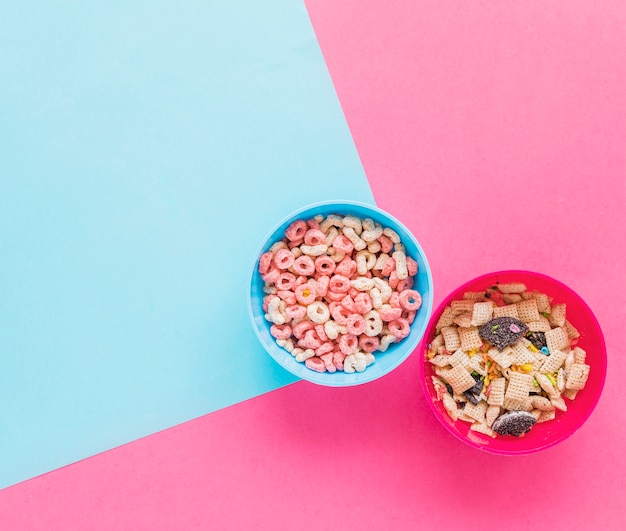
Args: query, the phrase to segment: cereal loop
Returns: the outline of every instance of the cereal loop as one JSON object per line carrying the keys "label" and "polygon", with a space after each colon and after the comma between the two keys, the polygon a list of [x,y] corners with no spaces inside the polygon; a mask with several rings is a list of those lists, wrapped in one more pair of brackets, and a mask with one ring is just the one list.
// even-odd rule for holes
{"label": "cereal loop", "polygon": [[305,233],[304,237],[304,241],[306,245],[313,246],[321,245],[326,243],[326,236],[320,229],[311,228]]}
{"label": "cereal loop", "polygon": [[360,314],[364,314],[372,310],[373,306],[372,300],[368,292],[359,292],[354,299],[354,305],[355,311]]}
{"label": "cereal loop", "polygon": [[314,287],[307,283],[299,286],[295,289],[295,296],[299,303],[306,305],[308,305],[314,302],[316,298],[316,291]]}
{"label": "cereal loop", "polygon": [[417,311],[420,307],[422,303],[422,299],[420,294],[417,290],[408,289],[401,292],[399,296],[399,300],[401,307],[406,310],[413,311]]}
{"label": "cereal loop", "polygon": [[366,329],[366,324],[364,318],[360,314],[352,314],[348,317],[346,326],[349,334],[357,336],[364,333]]}
{"label": "cereal loop", "polygon": [[366,335],[361,335],[358,340],[359,348],[365,352],[369,352],[370,353],[376,351],[378,348],[380,343],[378,337],[374,336],[373,337]]}
{"label": "cereal loop", "polygon": [[358,345],[358,341],[356,336],[352,334],[346,334],[339,337],[339,348],[342,353],[347,356],[353,353],[357,350]]}
{"label": "cereal loop", "polygon": [[278,278],[276,282],[276,287],[280,290],[288,290],[292,289],[296,280],[296,276],[294,274],[287,272],[283,272]]}
{"label": "cereal loop", "polygon": [[307,331],[311,330],[315,328],[315,325],[312,321],[304,320],[293,326],[292,329],[293,334],[296,339],[301,339]]}
{"label": "cereal loop", "polygon": [[293,304],[287,306],[285,310],[285,314],[288,318],[293,320],[296,319],[301,319],[305,317],[306,313],[306,307],[298,304]]}
{"label": "cereal loop", "polygon": [[279,325],[274,323],[270,328],[270,333],[274,338],[279,339],[286,339],[290,338],[292,334],[292,330],[290,326],[286,324]]}
{"label": "cereal loop", "polygon": [[326,255],[322,255],[315,258],[314,265],[316,271],[322,274],[328,275],[332,275],[336,268],[336,264],[333,259]]}
{"label": "cereal loop", "polygon": [[345,276],[338,274],[336,274],[331,277],[329,285],[329,290],[338,293],[347,293],[350,288],[350,280]]}
{"label": "cereal loop", "polygon": [[388,323],[389,332],[394,335],[398,340],[404,338],[408,336],[410,332],[410,325],[405,319],[399,318],[395,320]]}
{"label": "cereal loop", "polygon": [[304,363],[306,367],[314,371],[322,373],[322,372],[326,372],[326,366],[323,360],[317,356],[313,356],[313,357],[306,359]]}
{"label": "cereal loop", "polygon": [[286,249],[279,249],[274,256],[274,262],[277,267],[282,270],[289,269],[287,268],[291,267],[295,260],[295,258],[293,254],[290,250]]}
{"label": "cereal loop", "polygon": [[330,311],[327,305],[320,301],[315,301],[308,305],[307,310],[307,315],[312,322],[316,324],[322,324],[330,319]]}
{"label": "cereal loop", "polygon": [[305,234],[307,230],[307,223],[303,220],[295,220],[285,231],[285,237],[292,242],[299,240],[303,240]]}
{"label": "cereal loop", "polygon": [[312,258],[306,255],[302,255],[293,262],[293,268],[296,273],[300,275],[311,276],[315,270],[315,266]]}
{"label": "cereal loop", "polygon": [[273,252],[267,252],[262,254],[259,260],[259,265],[258,270],[261,275],[265,275],[269,270],[273,260]]}

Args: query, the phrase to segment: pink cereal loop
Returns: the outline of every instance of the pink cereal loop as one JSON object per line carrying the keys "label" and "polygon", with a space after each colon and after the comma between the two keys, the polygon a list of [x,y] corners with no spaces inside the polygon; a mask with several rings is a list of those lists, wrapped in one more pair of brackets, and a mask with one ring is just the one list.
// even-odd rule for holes
{"label": "pink cereal loop", "polygon": [[407,255],[406,259],[406,263],[407,269],[409,276],[413,277],[417,275],[419,267],[417,262],[413,259]]}
{"label": "pink cereal loop", "polygon": [[400,318],[402,312],[402,308],[398,307],[393,307],[388,304],[384,304],[379,308],[378,312],[381,319],[386,322],[391,322],[396,320]]}
{"label": "pink cereal loop", "polygon": [[420,294],[417,290],[408,289],[401,292],[399,296],[399,301],[402,308],[409,311],[417,311],[420,307],[422,303],[422,299]]}
{"label": "pink cereal loop", "polygon": [[364,319],[362,315],[355,313],[348,317],[346,326],[348,333],[357,336],[364,333],[366,329],[366,324]]}
{"label": "pink cereal loop", "polygon": [[354,305],[355,311],[362,315],[370,311],[373,307],[371,298],[369,294],[365,292],[359,292],[354,299]]}
{"label": "pink cereal loop", "polygon": [[317,334],[321,341],[326,342],[330,341],[326,333],[325,328],[323,324],[319,324],[315,326],[315,330]]}
{"label": "pink cereal loop", "polygon": [[302,255],[295,260],[293,264],[293,270],[299,275],[312,276],[315,270],[315,266],[313,260],[307,255]]}
{"label": "pink cereal loop", "polygon": [[305,317],[306,313],[306,307],[295,303],[287,306],[285,310],[285,314],[288,318],[293,319],[301,319]]}
{"label": "pink cereal loop", "polygon": [[355,303],[355,302],[349,294],[348,293],[341,301],[341,305],[349,311],[353,313],[356,312]]}
{"label": "pink cereal loop", "polygon": [[338,302],[339,302],[345,297],[345,293],[337,292],[333,291],[329,289],[324,297],[327,301]]}
{"label": "pink cereal loop", "polygon": [[356,273],[357,269],[356,261],[352,260],[349,256],[345,256],[342,261],[337,264],[335,269],[335,273],[343,276],[349,279]]}
{"label": "pink cereal loop", "polygon": [[399,308],[400,306],[399,294],[397,291],[393,291],[388,300],[388,304],[395,308]]}
{"label": "pink cereal loop", "polygon": [[301,339],[308,330],[314,329],[315,325],[312,321],[304,320],[293,326],[292,332],[296,339]]}
{"label": "pink cereal loop", "polygon": [[273,324],[270,328],[270,333],[274,338],[279,339],[286,339],[290,338],[292,334],[292,330],[290,326],[286,324],[281,325]]}
{"label": "pink cereal loop", "polygon": [[278,278],[276,282],[276,287],[280,290],[290,290],[293,288],[296,278],[296,276],[289,272],[283,272]]}
{"label": "pink cereal loop", "polygon": [[393,246],[393,242],[386,236],[385,235],[381,235],[377,240],[381,245],[381,252],[386,254],[390,252],[392,250]]}
{"label": "pink cereal loop", "polygon": [[284,300],[287,305],[294,305],[298,302],[293,291],[287,290],[278,290],[277,295],[283,300]]}
{"label": "pink cereal loop", "polygon": [[337,350],[336,349],[333,353],[333,363],[337,369],[338,370],[343,371],[343,362],[346,356],[341,351]]}
{"label": "pink cereal loop", "polygon": [[329,285],[329,290],[339,293],[347,293],[351,287],[349,278],[340,274],[336,274],[331,277]]}
{"label": "pink cereal loop", "polygon": [[279,296],[276,294],[269,294],[264,297],[262,307],[263,311],[267,313],[269,307],[269,303],[270,303],[272,299],[276,298]]}
{"label": "pink cereal loop", "polygon": [[304,241],[306,245],[312,246],[325,244],[326,236],[321,230],[315,228],[311,228],[305,233],[304,237]]}
{"label": "pink cereal loop", "polygon": [[331,307],[330,312],[331,310],[331,315],[335,322],[341,325],[347,325],[348,321],[348,318],[352,313],[340,304],[336,305]]}
{"label": "pink cereal loop", "polygon": [[391,257],[389,257],[386,261],[382,268],[381,272],[383,276],[388,277],[396,268],[395,260]]}
{"label": "pink cereal loop", "polygon": [[326,354],[331,353],[333,352],[334,348],[334,343],[330,342],[325,342],[319,347],[315,350],[315,355],[321,357]]}
{"label": "pink cereal loop", "polygon": [[393,289],[397,289],[397,288],[399,281],[396,271],[395,270],[390,273],[388,282],[389,286]]}
{"label": "pink cereal loop", "polygon": [[352,242],[343,234],[338,234],[333,241],[333,247],[339,252],[348,255],[354,250],[354,246]]}
{"label": "pink cereal loop", "polygon": [[273,264],[268,271],[268,272],[262,275],[261,276],[264,282],[271,284],[275,283],[278,279],[282,271],[277,268]]}
{"label": "pink cereal loop", "polygon": [[356,336],[352,334],[345,334],[339,337],[339,348],[342,353],[347,356],[355,352],[358,346],[358,341]]}
{"label": "pink cereal loop", "polygon": [[308,229],[320,229],[320,224],[315,218],[311,218],[306,221]]}
{"label": "pink cereal loop", "polygon": [[329,289],[330,277],[325,275],[320,275],[316,280],[316,291],[318,297],[325,297]]}
{"label": "pink cereal loop", "polygon": [[405,290],[410,289],[414,286],[414,277],[408,276],[407,278],[402,280],[398,282],[396,289],[400,292]]}
{"label": "pink cereal loop", "polygon": [[407,320],[400,318],[395,320],[388,323],[388,327],[391,334],[395,336],[398,340],[402,339],[408,336],[410,332],[410,326]]}
{"label": "pink cereal loop", "polygon": [[366,335],[361,335],[358,342],[360,349],[364,351],[370,353],[376,351],[378,348],[380,343],[378,337],[374,336],[375,337],[370,337]]}
{"label": "pink cereal loop", "polygon": [[294,289],[300,285],[301,285],[307,282],[308,281],[308,277],[304,275],[299,275],[296,279],[296,280],[293,287]]}
{"label": "pink cereal loop", "polygon": [[334,272],[336,268],[336,264],[329,256],[325,255],[321,255],[316,258],[314,262],[315,270],[320,273],[326,275],[330,275]]}
{"label": "pink cereal loop", "polygon": [[259,260],[259,265],[258,270],[261,275],[265,275],[269,270],[273,260],[273,253],[268,251],[262,254]]}
{"label": "pink cereal loop", "polygon": [[316,298],[316,291],[314,287],[307,283],[299,286],[295,289],[295,294],[296,298],[299,303],[304,305],[308,305],[314,302]]}
{"label": "pink cereal loop", "polygon": [[322,372],[326,372],[326,366],[324,360],[316,356],[311,357],[305,360],[305,366],[310,369],[314,371],[322,373]]}
{"label": "pink cereal loop", "polygon": [[314,329],[305,331],[303,339],[302,337],[298,342],[298,345],[303,348],[307,349],[309,348],[314,350],[320,347],[322,343],[319,339]]}
{"label": "pink cereal loop", "polygon": [[305,234],[307,230],[307,223],[303,220],[296,220],[288,226],[285,232],[285,237],[292,242],[303,239]]}
{"label": "pink cereal loop", "polygon": [[333,352],[329,352],[318,357],[324,361],[324,363],[327,371],[331,373],[337,372],[337,368],[334,363],[333,356]]}
{"label": "pink cereal loop", "polygon": [[410,325],[414,322],[416,315],[417,311],[403,310],[402,315],[401,313],[401,318],[405,319]]}
{"label": "pink cereal loop", "polygon": [[274,262],[277,267],[282,270],[288,269],[295,261],[295,257],[292,252],[288,249],[284,248],[277,250],[274,256]]}
{"label": "pink cereal loop", "polygon": [[303,239],[298,239],[300,240],[290,241],[288,244],[289,249],[293,249],[303,244]]}

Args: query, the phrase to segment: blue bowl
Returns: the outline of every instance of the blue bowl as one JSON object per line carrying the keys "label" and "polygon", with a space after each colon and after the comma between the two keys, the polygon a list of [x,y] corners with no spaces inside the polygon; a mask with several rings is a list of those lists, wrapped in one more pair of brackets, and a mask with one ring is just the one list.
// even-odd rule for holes
{"label": "blue bowl", "polygon": [[[328,386],[352,386],[369,382],[384,376],[400,365],[416,348],[423,336],[432,313],[433,297],[433,282],[430,267],[425,254],[417,240],[403,224],[388,213],[374,206],[353,201],[323,201],[306,206],[292,213],[277,224],[266,236],[254,258],[251,270],[249,300],[248,298],[249,313],[254,330],[264,348],[275,361],[295,376],[313,383]],[[375,352],[376,361],[362,372],[348,373],[341,371],[320,373],[307,368],[304,363],[296,361],[292,355],[277,344],[270,332],[271,323],[265,319],[262,306],[264,294],[263,289],[264,283],[258,271],[259,258],[277,241],[283,237],[285,229],[296,219],[310,219],[317,215],[326,216],[330,214],[352,215],[362,219],[369,218],[396,231],[405,247],[407,255],[416,260],[419,266],[413,289],[418,290],[422,297],[422,303],[411,326],[409,335],[401,341],[390,345],[386,352]]]}

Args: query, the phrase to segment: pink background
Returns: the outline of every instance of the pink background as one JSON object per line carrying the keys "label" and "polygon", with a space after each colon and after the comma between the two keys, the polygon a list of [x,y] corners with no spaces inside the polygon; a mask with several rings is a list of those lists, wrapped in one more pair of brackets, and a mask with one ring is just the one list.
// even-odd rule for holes
{"label": "pink background", "polygon": [[533,456],[510,458],[482,454],[454,439],[432,416],[417,381],[417,355],[386,378],[352,389],[323,388],[300,382],[0,491],[0,529],[39,529],[405,529],[472,526],[547,529],[626,529],[623,392],[618,383],[626,377],[623,352],[626,299],[623,256],[626,190],[626,4],[620,0],[515,1],[307,0],[309,12],[378,206],[398,217],[415,233],[429,257],[435,284],[435,306],[456,286],[484,272],[515,268],[541,271],[571,286],[588,302],[602,325],[608,349],[609,368],[603,397],[586,425],[562,444]]}

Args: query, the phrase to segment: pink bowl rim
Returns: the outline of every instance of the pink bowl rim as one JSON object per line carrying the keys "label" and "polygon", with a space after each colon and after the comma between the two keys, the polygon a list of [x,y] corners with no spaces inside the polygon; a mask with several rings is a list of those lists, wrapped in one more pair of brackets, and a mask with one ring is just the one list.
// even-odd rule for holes
{"label": "pink bowl rim", "polygon": [[[528,455],[551,448],[567,439],[583,426],[595,409],[600,399],[605,384],[608,360],[605,339],[600,325],[594,313],[586,302],[571,288],[562,282],[546,274],[525,270],[512,269],[491,272],[480,275],[460,285],[446,296],[432,313],[431,318],[418,348],[420,358],[419,365],[419,375],[421,387],[429,407],[443,427],[456,438],[466,444],[480,451],[494,454],[510,456]],[[602,371],[600,375],[598,390],[587,410],[581,414],[574,427],[555,438],[533,448],[518,450],[508,450],[487,446],[471,440],[454,430],[442,417],[442,413],[436,409],[432,396],[427,385],[425,370],[426,362],[423,358],[423,352],[431,337],[438,319],[446,305],[469,287],[497,276],[516,276],[514,275],[533,277],[552,284],[565,291],[581,305],[587,312],[587,318],[599,336],[598,354],[602,362]]]}

